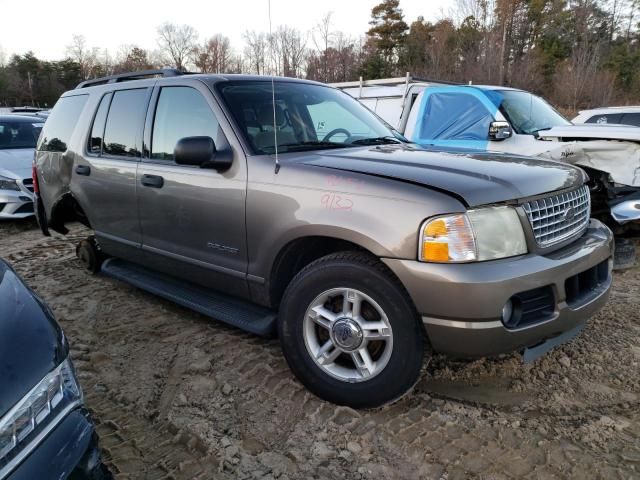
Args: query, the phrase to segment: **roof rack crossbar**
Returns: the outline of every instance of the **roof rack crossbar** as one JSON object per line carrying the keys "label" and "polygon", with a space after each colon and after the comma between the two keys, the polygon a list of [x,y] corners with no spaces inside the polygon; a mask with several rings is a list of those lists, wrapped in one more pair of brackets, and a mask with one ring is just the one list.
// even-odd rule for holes
{"label": "roof rack crossbar", "polygon": [[124,73],[87,80],[82,82],[76,86],[76,89],[84,88],[96,85],[115,83],[123,81],[140,79],[153,76],[172,77],[184,75],[190,73],[172,68],[166,68],[164,69],[147,70],[141,71]]}
{"label": "roof rack crossbar", "polygon": [[398,77],[381,79],[365,80],[361,77],[356,81],[339,82],[331,83],[330,85],[337,88],[360,88],[372,86],[405,86],[406,89],[409,84],[416,82],[450,85],[462,85],[458,82],[437,80],[410,75],[410,73],[403,77]]}

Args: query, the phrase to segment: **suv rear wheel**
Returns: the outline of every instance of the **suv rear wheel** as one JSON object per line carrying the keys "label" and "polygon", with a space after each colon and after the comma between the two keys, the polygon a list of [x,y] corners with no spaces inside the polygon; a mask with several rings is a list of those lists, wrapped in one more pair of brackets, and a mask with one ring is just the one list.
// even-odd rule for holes
{"label": "suv rear wheel", "polygon": [[320,397],[332,402],[357,408],[376,407],[397,399],[407,392],[417,381],[423,360],[424,336],[412,303],[399,282],[377,259],[359,252],[344,252],[326,256],[305,267],[292,281],[285,292],[279,313],[279,334],[285,357],[291,369],[306,387]]}

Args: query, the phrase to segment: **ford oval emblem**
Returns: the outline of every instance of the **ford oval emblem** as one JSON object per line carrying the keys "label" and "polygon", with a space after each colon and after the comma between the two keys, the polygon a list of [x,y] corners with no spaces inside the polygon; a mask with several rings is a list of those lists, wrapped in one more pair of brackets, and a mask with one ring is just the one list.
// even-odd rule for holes
{"label": "ford oval emblem", "polygon": [[571,222],[575,217],[575,210],[573,207],[569,207],[564,213],[562,218],[564,222]]}

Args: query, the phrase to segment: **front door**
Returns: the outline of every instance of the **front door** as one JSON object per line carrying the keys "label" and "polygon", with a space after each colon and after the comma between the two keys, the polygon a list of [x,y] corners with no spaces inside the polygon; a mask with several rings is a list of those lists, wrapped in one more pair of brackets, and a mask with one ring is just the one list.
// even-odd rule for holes
{"label": "front door", "polygon": [[[222,113],[203,83],[194,81],[182,86],[169,86],[160,81],[153,94],[144,136],[149,148],[138,169],[137,186],[143,249],[148,262],[153,268],[200,284],[243,296],[247,294],[246,274],[247,258],[245,223],[246,165],[244,157],[239,149],[232,149],[220,125]],[[232,167],[222,173],[212,169],[175,164],[173,152],[179,139],[194,136],[207,136],[213,139],[218,152],[234,156]]]}
{"label": "front door", "polygon": [[476,89],[463,86],[459,87],[431,87],[424,90],[418,97],[411,111],[404,134],[411,140],[423,146],[433,145],[443,147],[471,149],[484,151],[493,149],[488,136],[490,123],[497,119],[503,119],[496,106],[481,92]]}

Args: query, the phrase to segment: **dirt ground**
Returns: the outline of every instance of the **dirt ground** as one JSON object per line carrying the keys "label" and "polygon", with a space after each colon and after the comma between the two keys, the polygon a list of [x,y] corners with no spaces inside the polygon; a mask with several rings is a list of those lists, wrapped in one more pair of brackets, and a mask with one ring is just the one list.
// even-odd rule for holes
{"label": "dirt ground", "polygon": [[231,328],[107,277],[93,276],[83,270],[74,256],[75,243],[86,234],[78,227],[67,237],[44,238],[31,221],[0,224],[0,255],[9,261],[32,287],[49,303],[67,334],[88,405],[96,421],[105,457],[116,478],[127,479],[434,479],[585,478],[620,479],[640,478],[640,267],[615,274],[613,294],[606,308],[590,322],[580,337],[527,366],[518,355],[462,363],[437,356],[426,366],[414,391],[392,406],[369,411],[357,411],[323,402],[306,391],[289,372],[276,340],[266,340]]}

